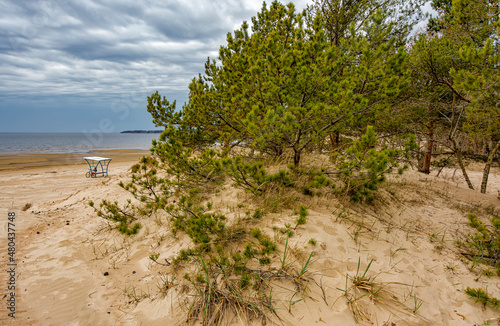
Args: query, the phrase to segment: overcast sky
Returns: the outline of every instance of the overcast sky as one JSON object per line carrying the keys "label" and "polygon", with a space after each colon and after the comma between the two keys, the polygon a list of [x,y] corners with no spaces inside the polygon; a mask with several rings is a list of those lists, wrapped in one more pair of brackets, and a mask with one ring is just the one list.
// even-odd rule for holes
{"label": "overcast sky", "polygon": [[[179,107],[187,100],[188,84],[192,78],[203,72],[207,57],[216,58],[220,46],[225,44],[226,34],[240,27],[244,20],[248,21],[260,11],[263,2],[256,0],[162,0],[39,0],[22,1],[16,0],[0,0],[0,108],[0,132],[86,132],[96,129],[107,132],[117,132],[129,129],[155,129],[146,110],[147,97],[157,90],[171,100],[177,99]],[[297,8],[304,9],[309,0],[295,0]]]}

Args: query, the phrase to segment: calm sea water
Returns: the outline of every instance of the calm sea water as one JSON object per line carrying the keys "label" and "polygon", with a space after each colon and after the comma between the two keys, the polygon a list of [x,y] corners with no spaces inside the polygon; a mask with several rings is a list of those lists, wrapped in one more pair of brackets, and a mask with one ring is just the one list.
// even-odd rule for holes
{"label": "calm sea water", "polygon": [[102,150],[123,149],[131,149],[148,150],[151,146],[151,141],[158,138],[159,134],[136,134],[104,133],[4,133],[0,133],[0,154],[18,154],[41,153],[73,153],[82,154],[94,151]]}

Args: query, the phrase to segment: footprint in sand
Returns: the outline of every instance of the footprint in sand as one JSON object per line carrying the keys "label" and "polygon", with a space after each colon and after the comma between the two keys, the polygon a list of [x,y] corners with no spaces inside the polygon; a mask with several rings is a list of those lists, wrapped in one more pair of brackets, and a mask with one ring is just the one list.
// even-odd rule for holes
{"label": "footprint in sand", "polygon": [[343,253],[346,253],[346,250],[344,246],[340,245],[337,247],[337,250]]}
{"label": "footprint in sand", "polygon": [[331,226],[327,225],[326,225],[323,227],[324,229],[327,233],[327,234],[332,235],[336,235],[338,234],[336,229]]}

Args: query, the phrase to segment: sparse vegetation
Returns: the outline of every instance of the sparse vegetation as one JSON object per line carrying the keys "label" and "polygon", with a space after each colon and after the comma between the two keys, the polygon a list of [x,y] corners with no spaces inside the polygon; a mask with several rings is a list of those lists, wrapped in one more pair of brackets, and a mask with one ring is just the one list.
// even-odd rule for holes
{"label": "sparse vegetation", "polygon": [[136,286],[133,286],[129,288],[125,288],[122,290],[125,296],[126,296],[130,299],[129,303],[133,303],[137,304],[138,303],[144,299],[149,298],[151,297],[150,293],[142,290],[137,290]]}
{"label": "sparse vegetation", "polygon": [[157,284],[158,292],[160,294],[163,296],[165,296],[167,294],[168,290],[172,288],[174,285],[175,279],[174,277],[170,277],[167,275],[160,273],[158,276],[160,280]]}
{"label": "sparse vegetation", "polygon": [[500,300],[494,297],[490,296],[490,295],[486,289],[477,288],[473,288],[467,287],[467,288],[465,292],[470,298],[474,299],[476,303],[480,303],[484,306],[489,305],[495,309],[499,309],[500,307]]}
{"label": "sparse vegetation", "polygon": [[467,215],[469,226],[475,229],[475,233],[471,233],[467,238],[459,242],[459,246],[465,250],[464,255],[477,264],[478,262],[487,264],[493,266],[498,270],[500,267],[500,218],[494,217],[490,220],[491,224],[487,225],[478,218],[475,214],[471,213]]}
{"label": "sparse vegetation", "polygon": [[[361,262],[358,258],[357,270],[354,276],[345,275],[345,288],[336,288],[341,291],[343,296],[346,300],[356,322],[365,321],[370,322],[370,317],[366,309],[364,299],[368,298],[372,302],[384,305],[390,311],[396,311],[400,314],[411,312],[415,315],[422,305],[423,301],[419,299],[414,294],[411,298],[413,305],[412,309],[404,305],[404,301],[400,301],[396,295],[389,290],[389,286],[399,285],[410,286],[407,284],[396,282],[379,282],[375,280],[379,275],[369,276],[368,273],[373,262],[373,260],[370,261],[364,271],[360,270]],[[349,280],[351,284],[349,287]]]}
{"label": "sparse vegetation", "polygon": [[309,214],[306,208],[306,207],[301,205],[299,211],[298,215],[300,216],[296,219],[296,224],[295,229],[300,225],[302,225],[306,223],[306,218],[308,215]]}

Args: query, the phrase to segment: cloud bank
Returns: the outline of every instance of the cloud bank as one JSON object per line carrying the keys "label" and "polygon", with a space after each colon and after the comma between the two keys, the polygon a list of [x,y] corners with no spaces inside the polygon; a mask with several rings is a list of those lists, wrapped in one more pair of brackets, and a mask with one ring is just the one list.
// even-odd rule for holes
{"label": "cloud bank", "polygon": [[[228,33],[239,27],[244,20],[248,21],[262,8],[262,2],[254,0],[180,1],[83,0],[79,1],[59,0],[19,1],[15,0],[0,0],[3,14],[0,18],[0,111],[9,121],[0,122],[0,131],[12,131],[31,124],[25,119],[22,124],[17,120],[22,110],[22,117],[29,117],[30,110],[45,109],[52,115],[69,121],[73,117],[86,117],[76,110],[85,110],[90,113],[86,120],[91,121],[122,106],[126,106],[131,110],[142,110],[144,122],[151,120],[145,110],[146,96],[157,90],[171,99],[177,99],[181,104],[187,100],[187,86],[192,78],[202,72],[207,57],[215,58]],[[295,1],[297,9],[305,8],[307,0]],[[81,125],[85,118],[78,118]]]}

